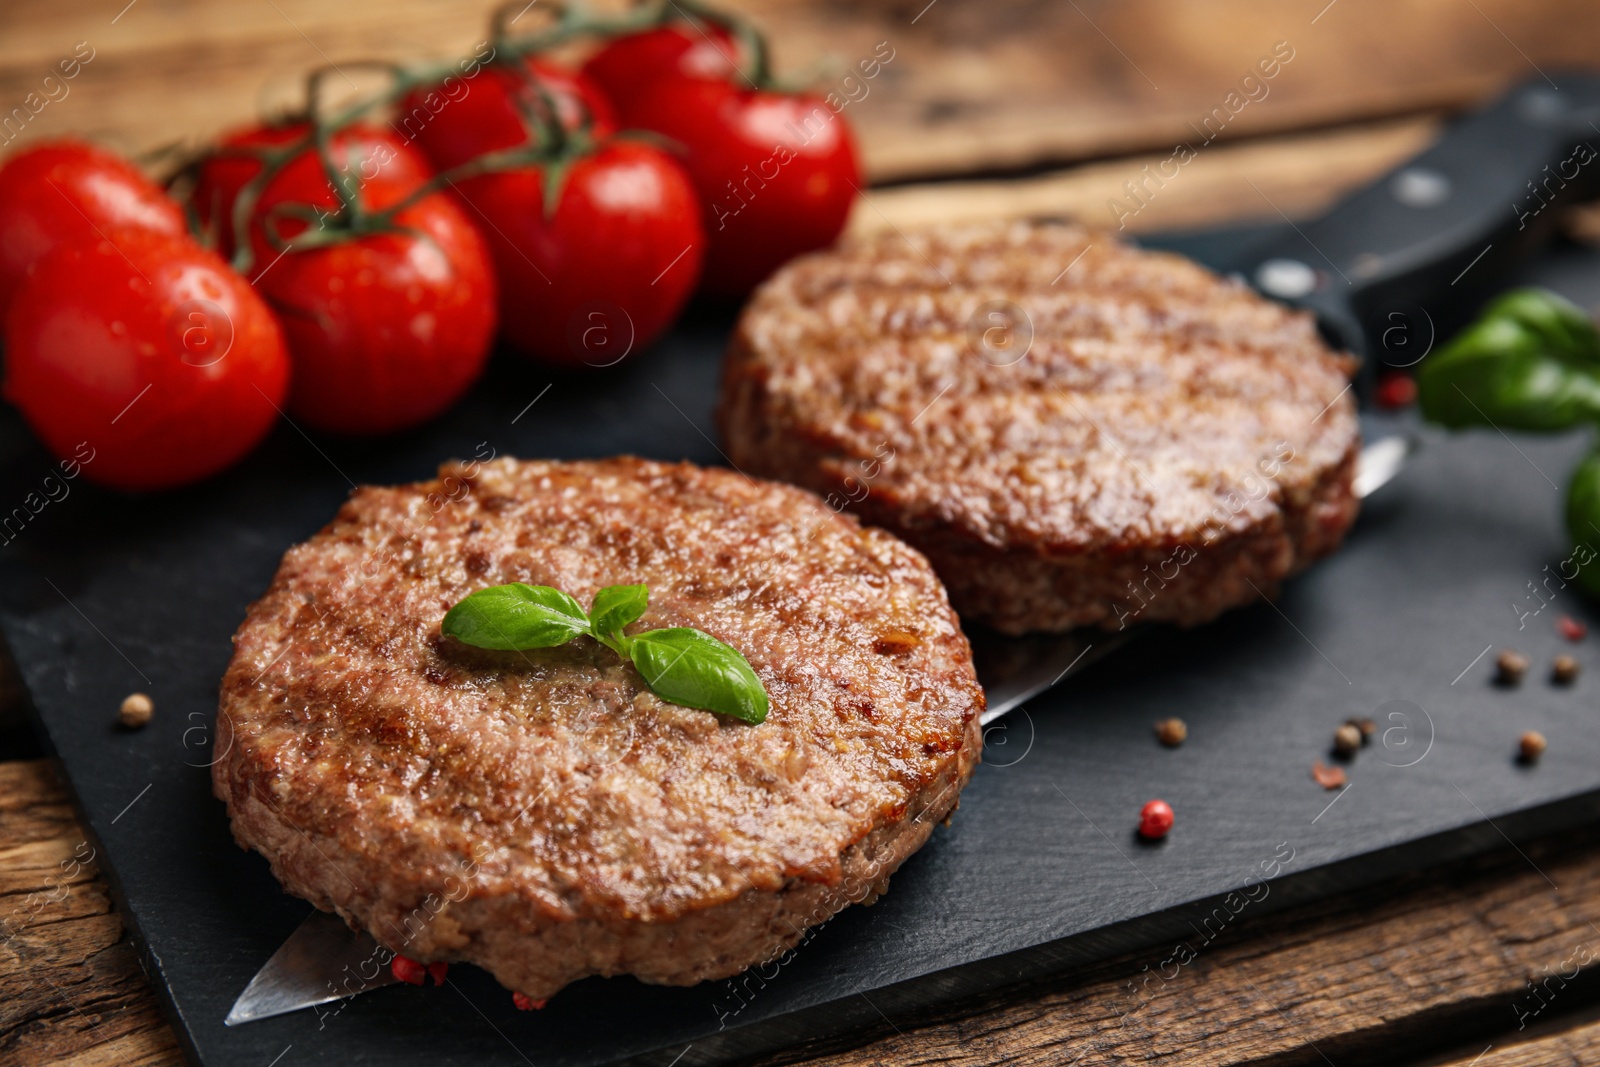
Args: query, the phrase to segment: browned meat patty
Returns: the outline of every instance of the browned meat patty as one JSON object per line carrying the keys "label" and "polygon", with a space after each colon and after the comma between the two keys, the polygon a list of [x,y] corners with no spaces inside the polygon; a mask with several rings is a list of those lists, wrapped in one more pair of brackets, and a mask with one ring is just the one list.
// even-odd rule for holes
{"label": "browned meat patty", "polygon": [[[625,459],[590,462],[495,462],[445,465],[436,482],[357,490],[326,529],[288,552],[267,594],[250,609],[221,689],[219,735],[234,741],[214,771],[214,792],[227,803],[237,841],[266,855],[285,888],[367,930],[391,950],[421,960],[470,960],[529,997],[545,997],[582,976],[632,973],[649,982],[679,985],[733,974],[776,955],[852,901],[870,901],[953,808],[979,757],[982,701],[966,643],[934,572],[917,552],[793,487],[751,481],[734,472]],[[660,701],[615,654],[584,637],[564,647],[523,652],[483,651],[440,637],[441,616],[470,591],[511,581],[558,586],[586,604],[602,585],[646,582],[650,608],[636,628],[695,626],[743,651],[772,698],[768,720],[755,726]]]}
{"label": "browned meat patty", "polygon": [[1354,403],[1347,390],[1351,362],[1324,347],[1312,322],[1174,255],[1146,252],[1072,225],[1007,223],[888,235],[799,259],[761,286],[745,311],[727,357],[719,419],[729,457],[741,470],[802,485],[896,533],[929,556],[962,616],[1011,633],[1158,620],[1195,624],[1276,589],[1283,578],[1335,548],[1357,513],[1351,486],[1360,440]]}

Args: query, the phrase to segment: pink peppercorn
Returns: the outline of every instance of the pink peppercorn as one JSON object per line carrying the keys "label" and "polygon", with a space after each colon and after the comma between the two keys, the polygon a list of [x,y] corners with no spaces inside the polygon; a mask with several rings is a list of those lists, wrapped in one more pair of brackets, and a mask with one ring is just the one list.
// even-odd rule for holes
{"label": "pink peppercorn", "polygon": [[1395,409],[1407,407],[1416,402],[1417,388],[1414,378],[1402,372],[1390,372],[1380,379],[1376,388],[1374,398],[1379,407],[1390,409]]}
{"label": "pink peppercorn", "polygon": [[444,985],[449,965],[443,961],[425,964],[407,957],[396,955],[391,963],[391,971],[395,978],[405,983],[419,986],[426,984],[427,979],[431,977],[435,985]]}
{"label": "pink peppercorn", "polygon": [[395,978],[404,983],[420,986],[424,984],[427,975],[426,968],[418,961],[407,957],[396,955],[391,963],[391,971]]}
{"label": "pink peppercorn", "polygon": [[1159,799],[1154,799],[1145,804],[1141,810],[1139,832],[1141,836],[1151,840],[1159,840],[1169,832],[1174,823],[1174,811],[1168,803]]}

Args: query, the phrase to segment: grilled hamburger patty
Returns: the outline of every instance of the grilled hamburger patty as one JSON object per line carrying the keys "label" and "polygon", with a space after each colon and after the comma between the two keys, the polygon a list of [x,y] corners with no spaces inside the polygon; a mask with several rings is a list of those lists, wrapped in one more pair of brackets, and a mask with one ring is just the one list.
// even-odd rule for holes
{"label": "grilled hamburger patty", "polygon": [[[626,459],[586,462],[448,463],[434,482],[357,490],[326,529],[287,553],[272,584],[242,624],[221,690],[219,736],[233,741],[214,769],[214,792],[227,803],[237,841],[264,854],[285,888],[367,930],[390,950],[421,960],[467,960],[489,969],[504,985],[539,999],[584,976],[631,973],[651,983],[684,984],[733,974],[779,953],[851,901],[870,901],[953,807],[979,756],[982,700],[966,642],[932,568],[913,549],[792,487],[750,481],[735,472]],[[555,649],[495,653],[440,636],[445,610],[476,589],[513,581],[557,586],[587,604],[602,585],[646,582],[650,609],[634,630],[693,625],[740,649],[772,698],[767,722],[753,726],[664,702],[649,692],[633,667],[587,637]]]}
{"label": "grilled hamburger patty", "polygon": [[1178,256],[1142,251],[1073,225],[1006,222],[878,237],[796,260],[761,287],[746,308],[728,353],[718,416],[728,455],[742,470],[807,486],[907,540],[930,558],[961,615],[1011,633],[1158,620],[1195,624],[1276,589],[1283,578],[1335,548],[1357,513],[1351,486],[1360,445],[1355,405],[1347,390],[1351,362],[1324,347],[1308,314],[1291,312]]}

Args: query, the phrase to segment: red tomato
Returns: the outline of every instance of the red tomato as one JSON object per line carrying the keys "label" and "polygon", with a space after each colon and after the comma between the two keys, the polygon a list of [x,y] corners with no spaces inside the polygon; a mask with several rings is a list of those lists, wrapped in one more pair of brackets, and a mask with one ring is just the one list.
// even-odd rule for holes
{"label": "red tomato", "polygon": [[[286,239],[306,230],[308,224],[282,212],[287,208],[333,211],[340,204],[314,150],[306,149],[269,182],[255,210],[254,282],[281,318],[296,372],[289,413],[322,430],[359,434],[387,433],[426,421],[452,405],[479,376],[488,357],[495,327],[495,285],[488,253],[473,223],[445,193],[431,194],[396,215],[394,232],[360,235],[325,246],[282,252],[266,241],[267,218],[280,217],[277,232]],[[348,152],[365,207],[373,211],[395,204],[428,178],[430,171],[422,155],[385,131],[355,128],[335,137],[336,147]],[[257,161],[217,156],[203,164],[196,194],[211,195],[212,210],[226,216],[233,208],[225,193],[236,193],[259,168]],[[279,132],[262,130],[236,136],[235,143],[273,143]]]}
{"label": "red tomato", "polygon": [[543,168],[525,167],[461,181],[457,190],[474,217],[482,220],[500,284],[500,317],[503,334],[526,353],[555,364],[607,366],[654,340],[673,320],[697,282],[705,241],[693,185],[681,167],[666,153],[636,141],[613,141],[577,158],[568,169],[554,212],[544,211]]}
{"label": "red tomato", "polygon": [[379,434],[417,425],[440,414],[458,400],[480,375],[489,355],[495,329],[496,288],[486,243],[458,205],[445,194],[435,193],[400,212],[394,222],[409,231],[370,235],[320,248],[288,253],[264,271],[256,284],[280,318],[295,367],[289,409],[294,416],[320,429],[353,434]]}
{"label": "red tomato", "polygon": [[634,111],[659,81],[676,76],[729,81],[739,79],[738,61],[743,53],[734,36],[726,28],[710,24],[699,26],[678,22],[614,39],[588,60],[582,71],[607,95],[624,125],[635,126]]}
{"label": "red tomato", "polygon": [[861,178],[849,123],[817,97],[744,89],[724,80],[672,78],[661,81],[631,110],[630,121],[673,139],[686,148],[685,164],[693,177],[703,205],[709,242],[703,285],[708,292],[742,296],[789,258],[833,243],[844,228]]}
{"label": "red tomato", "polygon": [[[310,127],[302,122],[276,126],[259,126],[237,131],[223,139],[216,152],[202,163],[194,195],[195,208],[202,223],[214,227],[222,253],[231,257],[237,246],[231,208],[242,188],[261,171],[261,160],[236,150],[286,146],[306,136]],[[356,178],[359,189],[370,197],[378,186],[399,193],[412,191],[432,176],[432,170],[423,154],[386,130],[357,124],[336,132],[332,139],[336,165]],[[308,150],[295,158],[267,183],[253,212],[257,228],[252,277],[275,259],[277,252],[261,230],[265,218],[277,204],[301,204],[331,210],[340,204],[314,152]],[[305,224],[279,214],[275,222],[277,232],[286,238],[305,229]]]}
{"label": "red tomato", "polygon": [[[439,171],[453,168],[487,152],[519,146],[530,141],[522,107],[538,108],[543,103],[538,90],[525,78],[504,65],[490,63],[468,77],[447,79],[438,85],[413,91],[400,101],[392,126],[405,138],[416,143]],[[550,96],[562,125],[570,131],[582,125],[586,116],[592,120],[591,132],[598,138],[614,132],[617,123],[610,103],[589,77],[542,58],[528,58],[526,68]]]}
{"label": "red tomato", "polygon": [[63,247],[36,265],[8,319],[5,393],[56,457],[81,460],[86,478],[129,491],[165,488],[200,480],[229,466],[251,450],[272,426],[288,389],[289,365],[279,328],[264,303],[246,282],[214,255],[186,237],[136,230],[111,230],[104,238]]}
{"label": "red tomato", "polygon": [[0,322],[24,282],[30,266],[60,245],[93,241],[101,230],[141,228],[177,236],[187,232],[183,211],[133,165],[115,154],[82,142],[67,140],[44,143],[14,155],[0,170]]}

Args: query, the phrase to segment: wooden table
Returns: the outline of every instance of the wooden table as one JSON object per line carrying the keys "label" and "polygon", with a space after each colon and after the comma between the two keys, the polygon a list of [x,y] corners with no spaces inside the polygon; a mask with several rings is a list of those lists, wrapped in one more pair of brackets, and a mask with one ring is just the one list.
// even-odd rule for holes
{"label": "wooden table", "polygon": [[[741,0],[775,35],[780,66],[794,69],[830,52],[850,65],[887,41],[895,56],[851,109],[873,183],[851,224],[859,230],[996,214],[1075,214],[1102,225],[1144,163],[1165,158],[1277,46],[1294,57],[1126,227],[1139,232],[1308,213],[1417,150],[1446,114],[1512,82],[1592,61],[1600,40],[1600,7],[1589,0],[1292,0],[1267,7],[1256,2],[880,0]],[[1320,905],[1241,922],[1184,968],[1162,968],[1166,946],[855,1037],[848,1047],[794,1050],[825,1064],[1115,1064],[1160,1061],[1220,1065],[1392,1063],[1496,1067],[1600,1062],[1600,826],[1526,844]],[[10,0],[0,12],[0,144],[80,131],[132,152],[210,136],[290,97],[303,69],[379,55],[412,59],[466,49],[481,36],[483,6],[419,0],[327,4],[312,0],[132,0]],[[0,761],[0,1064],[170,1064],[181,1058],[95,866],[62,864],[84,854],[84,837],[48,760]],[[83,48],[94,52],[64,95],[5,127],[55,62]],[[0,735],[18,716],[16,691],[0,670]]]}

